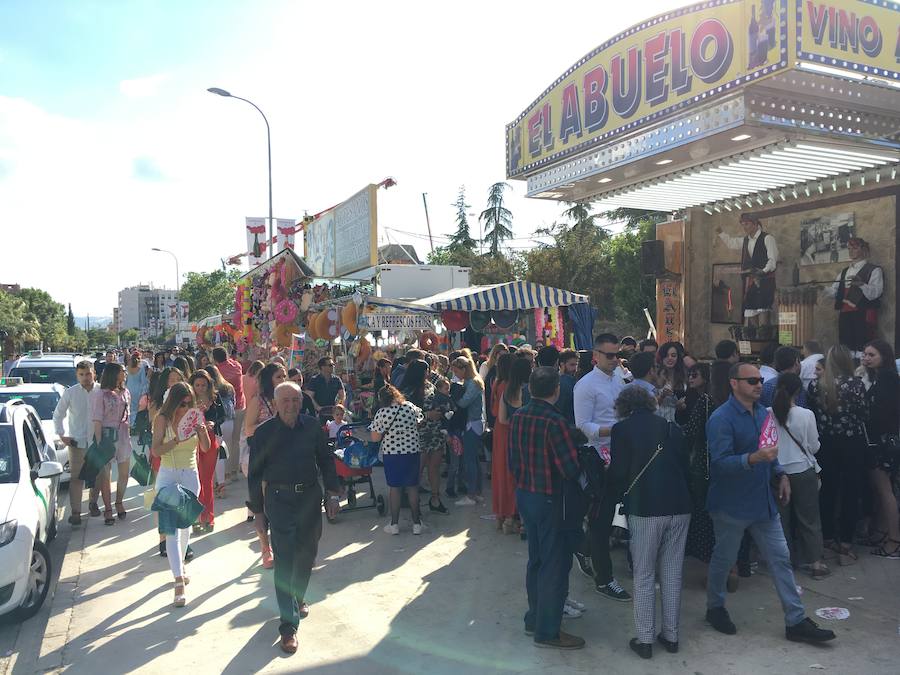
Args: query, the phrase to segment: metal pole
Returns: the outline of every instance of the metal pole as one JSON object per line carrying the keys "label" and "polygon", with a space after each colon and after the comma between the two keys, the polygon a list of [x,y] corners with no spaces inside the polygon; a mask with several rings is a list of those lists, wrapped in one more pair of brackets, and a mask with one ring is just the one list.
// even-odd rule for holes
{"label": "metal pole", "polygon": [[172,251],[167,250],[154,247],[150,250],[167,253],[173,257],[176,269],[176,306],[175,310],[176,316],[176,335],[175,342],[178,343],[180,336],[180,302],[179,298],[180,292],[180,278],[179,265],[177,257]]}
{"label": "metal pole", "polygon": [[269,219],[268,236],[269,241],[267,249],[269,258],[273,257],[274,241],[273,200],[272,197],[272,173],[271,142],[270,125],[265,115],[257,105],[247,99],[237,96],[231,95],[232,98],[246,102],[255,108],[260,114],[265,122],[267,134],[268,172],[268,190],[269,212],[268,221]]}
{"label": "metal pole", "polygon": [[433,253],[434,249],[431,229],[426,197],[427,193],[422,193],[425,214],[431,252]]}

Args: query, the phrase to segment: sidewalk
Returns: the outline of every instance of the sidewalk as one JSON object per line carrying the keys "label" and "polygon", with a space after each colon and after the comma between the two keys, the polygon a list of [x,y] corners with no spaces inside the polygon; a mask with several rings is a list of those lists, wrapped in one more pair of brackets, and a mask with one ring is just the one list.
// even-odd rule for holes
{"label": "sidewalk", "polygon": [[[261,568],[253,524],[246,523],[242,483],[231,483],[228,497],[217,505],[216,531],[192,542],[198,557],[189,565],[188,607],[174,609],[172,578],[166,560],[159,557],[152,516],[142,508],[141,487],[130,489],[128,520],[110,527],[93,518],[70,539],[38,664],[38,672],[90,673],[161,672],[233,673],[411,673],[589,673],[601,668],[607,673],[809,673],[816,664],[833,673],[897,673],[900,662],[897,591],[900,580],[900,563],[862,555],[858,565],[839,569],[823,582],[798,577],[809,614],[819,607],[840,606],[851,610],[848,621],[819,621],[838,632],[838,640],[822,648],[786,642],[779,603],[764,568],[729,598],[729,608],[740,633],[723,637],[704,624],[703,567],[687,562],[679,655],[657,649],[651,662],[640,661],[626,646],[633,633],[632,605],[611,602],[594,593],[589,580],[573,569],[571,594],[589,606],[584,618],[565,622],[564,628],[587,639],[588,648],[571,653],[536,649],[523,633],[525,545],[518,537],[498,534],[493,521],[482,519],[490,507],[454,507],[450,516],[428,518],[430,528],[419,538],[410,533],[408,519],[401,518],[402,535],[388,536],[374,509],[341,515],[336,525],[326,523],[310,588],[311,615],[300,624],[298,654],[287,657],[279,649],[271,570]],[[622,549],[613,552],[617,578],[630,590]],[[376,487],[386,496],[381,472],[376,468]]]}

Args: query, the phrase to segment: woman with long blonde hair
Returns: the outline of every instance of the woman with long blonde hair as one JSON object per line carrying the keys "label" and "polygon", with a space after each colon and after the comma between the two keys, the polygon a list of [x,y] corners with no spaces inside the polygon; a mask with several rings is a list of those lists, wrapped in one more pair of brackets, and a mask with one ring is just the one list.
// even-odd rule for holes
{"label": "woman with long blonde hair", "polygon": [[828,350],[822,375],[809,386],[809,404],[816,416],[821,448],[816,456],[822,471],[818,474],[821,480],[819,495],[822,535],[826,551],[837,553],[839,565],[849,565],[856,561],[857,556],[852,547],[854,531],[859,515],[859,502],[865,474],[866,443],[864,426],[868,418],[868,404],[862,380],[854,375],[853,359],[845,346],[837,345]]}
{"label": "woman with long blonde hair", "polygon": [[453,360],[450,368],[462,384],[462,392],[455,405],[466,411],[467,419],[466,427],[463,437],[463,461],[468,494],[457,501],[456,505],[465,506],[483,502],[482,491],[482,479],[479,458],[485,421],[484,398],[484,383],[476,371],[473,360],[463,355]]}

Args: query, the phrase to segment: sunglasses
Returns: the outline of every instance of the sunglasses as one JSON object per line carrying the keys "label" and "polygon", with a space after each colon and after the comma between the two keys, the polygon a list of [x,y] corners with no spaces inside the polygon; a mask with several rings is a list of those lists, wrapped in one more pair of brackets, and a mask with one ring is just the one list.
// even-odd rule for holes
{"label": "sunglasses", "polygon": [[740,381],[744,381],[751,385],[751,386],[755,386],[762,383],[763,379],[760,377],[746,377],[742,378],[738,377],[736,378],[731,378]]}
{"label": "sunglasses", "polygon": [[594,349],[593,351],[598,354],[602,355],[609,359],[613,359],[618,358],[619,354],[618,352],[604,352],[600,350]]}

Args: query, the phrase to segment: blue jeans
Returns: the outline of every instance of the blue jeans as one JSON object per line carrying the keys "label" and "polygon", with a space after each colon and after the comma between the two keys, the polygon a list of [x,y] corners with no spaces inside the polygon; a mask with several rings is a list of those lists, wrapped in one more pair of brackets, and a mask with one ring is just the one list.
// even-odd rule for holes
{"label": "blue jeans", "polygon": [[463,435],[463,465],[466,481],[469,496],[477,495],[481,495],[482,491],[482,481],[481,468],[479,460],[479,453],[482,446],[482,437],[471,430],[467,429]]}
{"label": "blue jeans", "polygon": [[755,521],[739,520],[721,512],[710,513],[713,522],[715,534],[715,545],[709,565],[707,591],[707,605],[709,609],[725,606],[727,577],[731,568],[735,563],[745,529],[750,533],[766,560],[782,605],[787,626],[797,625],[805,618],[805,610],[797,590],[789,553],[779,516],[766,520]]}
{"label": "blue jeans", "polygon": [[529,559],[527,564],[526,585],[528,608],[524,620],[526,630],[534,629],[534,640],[539,641],[558,639],[572,562],[572,554],[563,529],[562,498],[560,494],[548,495],[516,489],[517,507],[522,518],[527,535]]}

